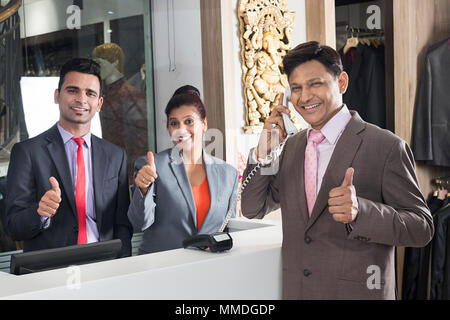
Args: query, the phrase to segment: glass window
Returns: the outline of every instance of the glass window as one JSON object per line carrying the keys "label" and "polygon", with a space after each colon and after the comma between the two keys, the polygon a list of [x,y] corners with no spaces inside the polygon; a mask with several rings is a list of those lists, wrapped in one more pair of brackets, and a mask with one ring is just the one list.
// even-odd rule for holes
{"label": "glass window", "polygon": [[[20,12],[21,18],[21,31],[23,63],[23,77],[21,84],[24,106],[25,120],[30,137],[43,131],[56,122],[59,116],[58,108],[52,104],[36,108],[35,88],[43,85],[41,92],[45,101],[51,101],[57,80],[41,79],[57,77],[60,68],[69,59],[75,57],[89,57],[98,60],[102,67],[102,77],[104,88],[104,103],[98,119],[93,124],[92,132],[125,149],[128,157],[128,174],[131,182],[133,164],[137,157],[146,153],[151,144],[147,127],[147,109],[153,110],[153,102],[147,98],[146,56],[152,45],[145,43],[145,35],[150,33],[149,17],[149,2],[144,0],[121,1],[117,0],[100,1],[90,0],[79,1],[65,0],[25,0]],[[50,109],[54,118],[40,112],[45,119],[33,114],[44,108]]]}
{"label": "glass window", "polygon": [[[59,120],[59,107],[54,102],[54,92],[58,84],[60,67],[71,58],[80,57],[94,58],[102,66],[103,95],[104,101],[101,112],[94,118],[91,129],[93,133],[125,149],[128,160],[128,176],[131,185],[134,161],[140,156],[145,155],[148,150],[155,150],[153,86],[151,40],[150,1],[142,0],[77,0],[24,0],[18,12],[6,22],[2,22],[0,46],[2,59],[7,59],[12,70],[0,69],[2,76],[0,86],[0,122],[1,126],[0,143],[0,210],[5,211],[3,198],[6,191],[6,178],[10,150],[15,143],[35,136],[47,130]],[[0,247],[1,251],[15,250],[14,245],[4,237],[4,231],[0,230],[5,247]],[[17,79],[6,79],[7,74]],[[16,97],[11,96],[14,92],[18,93]],[[6,104],[15,108],[5,108]],[[16,84],[8,87],[8,83]]]}

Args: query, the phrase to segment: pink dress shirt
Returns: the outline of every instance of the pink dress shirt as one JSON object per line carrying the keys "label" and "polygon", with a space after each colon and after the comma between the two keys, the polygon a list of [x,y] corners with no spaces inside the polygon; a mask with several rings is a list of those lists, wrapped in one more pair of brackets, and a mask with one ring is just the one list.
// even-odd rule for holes
{"label": "pink dress shirt", "polygon": [[[351,115],[345,103],[344,106],[322,127],[321,131],[325,138],[321,143],[317,145],[318,156],[317,193],[318,194],[321,186],[324,175],[332,155],[337,142],[345,128],[351,119]],[[312,129],[309,124],[307,130],[307,134],[309,137],[309,134]]]}

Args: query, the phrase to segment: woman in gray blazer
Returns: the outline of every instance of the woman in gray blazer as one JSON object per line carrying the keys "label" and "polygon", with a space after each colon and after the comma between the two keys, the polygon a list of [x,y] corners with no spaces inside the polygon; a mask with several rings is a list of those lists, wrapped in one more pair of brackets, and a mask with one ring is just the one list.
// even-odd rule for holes
{"label": "woman in gray blazer", "polygon": [[207,128],[206,110],[201,100],[197,88],[186,86],[177,90],[168,103],[165,112],[167,116],[167,125],[174,147],[153,155],[151,151],[146,155],[136,160],[134,171],[134,183],[132,189],[132,199],[128,212],[128,217],[136,232],[144,232],[139,254],[173,249],[182,247],[183,240],[196,234],[206,234],[219,231],[228,213],[235,216],[238,175],[237,170],[223,161],[206,153],[203,147],[203,135]]}

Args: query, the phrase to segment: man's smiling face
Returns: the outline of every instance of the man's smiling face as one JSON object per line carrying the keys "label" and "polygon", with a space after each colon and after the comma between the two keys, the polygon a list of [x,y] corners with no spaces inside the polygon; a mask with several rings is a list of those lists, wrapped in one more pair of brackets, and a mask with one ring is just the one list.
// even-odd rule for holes
{"label": "man's smiling face", "polygon": [[100,111],[104,99],[100,95],[100,85],[98,77],[94,75],[73,71],[67,73],[64,78],[64,82],[62,85],[60,90],[55,90],[55,103],[59,104],[60,114],[60,122],[69,126],[84,124],[89,124],[96,112]]}
{"label": "man's smiling face", "polygon": [[304,119],[307,122],[315,129],[320,130],[338,111],[342,105],[342,94],[346,91],[348,83],[348,75],[343,71],[338,77],[334,77],[326,68],[323,64],[316,60],[311,60],[297,66],[291,73],[289,77],[289,81],[291,92],[291,99],[294,106]]}

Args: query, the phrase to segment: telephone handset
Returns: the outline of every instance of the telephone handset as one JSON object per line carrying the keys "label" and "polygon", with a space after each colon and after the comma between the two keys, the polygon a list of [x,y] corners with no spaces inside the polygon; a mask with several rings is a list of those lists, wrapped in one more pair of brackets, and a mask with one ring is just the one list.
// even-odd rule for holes
{"label": "telephone handset", "polygon": [[[264,160],[268,160],[273,161],[280,155],[283,148],[286,142],[291,136],[295,135],[298,131],[287,114],[282,113],[284,123],[287,135],[287,137],[273,150],[271,152]],[[245,179],[243,179],[238,194],[237,201],[240,201],[241,195],[247,185],[259,169],[261,169],[262,163],[258,162],[256,166],[253,168]],[[291,97],[291,92],[289,86],[287,86],[285,91],[284,98],[281,104],[288,108]]]}
{"label": "telephone handset", "polygon": [[[287,138],[297,133],[298,131],[297,129],[287,114],[283,113],[282,114],[283,120],[285,128],[287,134]],[[285,107],[289,109],[289,104],[291,97],[291,93],[290,88],[291,87],[287,86],[284,94],[284,98],[282,102]]]}

